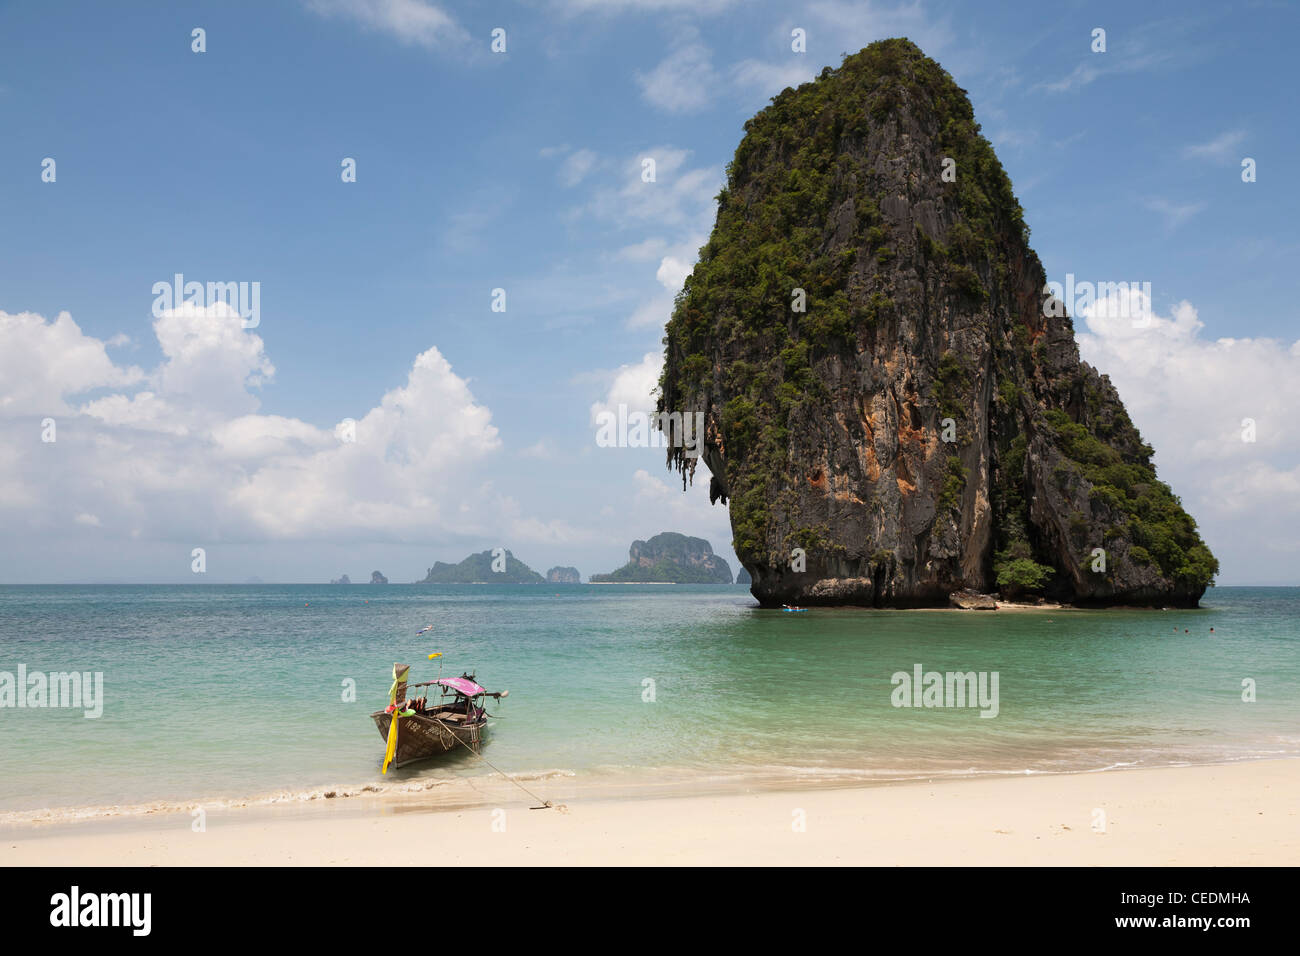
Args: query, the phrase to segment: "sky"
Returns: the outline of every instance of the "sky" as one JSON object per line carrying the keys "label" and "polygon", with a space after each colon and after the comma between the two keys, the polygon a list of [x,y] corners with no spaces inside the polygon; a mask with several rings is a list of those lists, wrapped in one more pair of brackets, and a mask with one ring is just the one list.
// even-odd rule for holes
{"label": "sky", "polygon": [[[1283,3],[1017,3],[688,0],[536,0],[514,3],[383,0],[52,4],[19,0],[0,6],[0,583],[193,582],[200,548],[205,582],[323,582],[338,576],[415,581],[431,564],[502,546],[539,571],[570,564],[586,575],[622,565],[632,540],[668,530],[705,537],[736,569],[725,508],[708,504],[707,476],[685,492],[658,448],[600,446],[596,421],[602,409],[651,409],[670,304],[712,227],[716,196],[746,121],[774,95],[877,39],[907,35],[963,86],[1012,181],[1050,280],[1149,283],[1152,320],[1139,330],[1099,302],[1074,317],[1082,356],[1110,376],[1168,480],[1221,560],[1220,584],[1300,584],[1300,345],[1297,341],[1297,7]],[[245,302],[166,300],[176,274],[191,283],[245,283]]]}

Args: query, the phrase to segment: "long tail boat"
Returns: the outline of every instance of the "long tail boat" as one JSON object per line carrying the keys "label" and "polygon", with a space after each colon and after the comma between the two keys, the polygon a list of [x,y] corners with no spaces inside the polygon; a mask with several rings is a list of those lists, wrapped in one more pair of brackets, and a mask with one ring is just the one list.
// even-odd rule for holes
{"label": "long tail boat", "polygon": [[[486,734],[489,715],[484,706],[487,698],[498,700],[507,696],[510,691],[490,692],[477,683],[474,674],[465,673],[458,677],[442,678],[407,686],[410,665],[394,664],[389,707],[371,714],[381,736],[390,746],[383,765],[385,774],[389,763],[398,768],[415,761],[432,758],[464,746],[478,754]],[[436,687],[439,695],[431,703],[428,692]],[[394,741],[390,736],[394,719],[397,721]],[[414,693],[408,698],[408,689]]]}

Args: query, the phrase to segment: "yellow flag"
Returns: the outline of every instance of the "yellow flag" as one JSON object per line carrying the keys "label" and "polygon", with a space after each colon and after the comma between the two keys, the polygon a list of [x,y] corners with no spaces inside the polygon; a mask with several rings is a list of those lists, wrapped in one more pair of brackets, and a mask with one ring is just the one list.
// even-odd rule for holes
{"label": "yellow flag", "polygon": [[385,757],[382,770],[382,773],[386,775],[389,764],[394,758],[397,741],[398,715],[395,711],[391,718]]}

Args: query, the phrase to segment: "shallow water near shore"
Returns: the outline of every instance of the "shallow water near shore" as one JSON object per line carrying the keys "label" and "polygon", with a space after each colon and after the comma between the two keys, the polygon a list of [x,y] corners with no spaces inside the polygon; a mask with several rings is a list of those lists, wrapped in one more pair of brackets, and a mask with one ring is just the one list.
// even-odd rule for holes
{"label": "shallow water near shore", "polygon": [[[214,585],[208,586],[0,586],[0,672],[103,672],[103,716],[89,720],[75,709],[0,708],[0,823],[112,813],[178,809],[198,803],[263,805],[396,791],[460,801],[498,799],[491,768],[467,751],[380,775],[383,743],[368,714],[384,705],[394,660],[412,664],[414,681],[439,676],[438,650],[446,677],[472,671],[488,689],[512,692],[498,705],[484,757],[548,799],[582,791],[618,794],[773,786],[828,786],[933,776],[1087,771],[1300,755],[1300,588],[1218,588],[1207,593],[1201,611],[1047,610],[1004,613],[814,609],[798,615],[758,609],[744,588],[696,586],[415,586]],[[893,675],[919,666],[923,672],[998,673],[997,717],[981,718],[981,707],[897,707]],[[1257,701],[1242,702],[1245,680],[1255,681]]]}

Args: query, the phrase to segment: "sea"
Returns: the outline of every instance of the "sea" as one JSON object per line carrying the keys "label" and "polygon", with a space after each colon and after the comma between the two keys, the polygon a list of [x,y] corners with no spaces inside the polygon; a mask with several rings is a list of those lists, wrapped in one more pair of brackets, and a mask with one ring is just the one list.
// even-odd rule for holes
{"label": "sea", "polygon": [[[1092,772],[1300,756],[1300,588],[1213,588],[1197,610],[1043,609],[997,611],[818,609],[796,612],[760,609],[744,587],[673,585],[268,585],[0,586],[0,826],[186,809],[300,802],[389,792],[441,794],[460,803],[500,799],[505,780],[526,801],[604,793],[616,795],[834,786],[958,776]],[[381,774],[384,743],[369,714],[385,707],[395,661],[412,665],[412,682],[470,673],[489,690],[510,693],[487,707],[493,718],[481,755],[467,750]],[[78,672],[103,688],[94,706],[17,706],[19,666],[30,675]]]}

